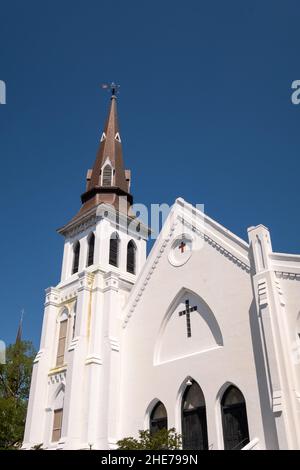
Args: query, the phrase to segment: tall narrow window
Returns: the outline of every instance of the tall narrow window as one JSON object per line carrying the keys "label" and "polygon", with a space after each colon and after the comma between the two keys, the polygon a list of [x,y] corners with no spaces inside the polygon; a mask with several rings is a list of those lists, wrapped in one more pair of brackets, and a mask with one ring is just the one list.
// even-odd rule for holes
{"label": "tall narrow window", "polygon": [[194,381],[189,381],[192,383],[187,386],[182,401],[182,439],[183,449],[188,450],[208,450],[207,422],[206,421],[206,407],[203,393],[199,385]]}
{"label": "tall narrow window", "polygon": [[246,405],[244,397],[240,390],[234,386],[229,386],[224,394],[221,402],[222,420],[223,428],[224,446],[225,450],[238,450],[245,446],[249,441],[249,434],[247,416]]}
{"label": "tall narrow window", "polygon": [[89,238],[88,245],[88,255],[87,266],[90,266],[94,264],[94,252],[95,240],[95,236],[93,232]]}
{"label": "tall narrow window", "polygon": [[77,241],[74,246],[73,261],[73,263],[72,274],[77,273],[79,268],[79,264],[80,250],[80,245],[79,241]]}
{"label": "tall narrow window", "polygon": [[112,167],[108,164],[106,164],[103,169],[102,172],[102,186],[111,186],[112,184]]}
{"label": "tall narrow window", "polygon": [[53,426],[52,437],[52,442],[58,442],[61,437],[62,426],[63,412],[63,408],[54,410]]}
{"label": "tall narrow window", "polygon": [[67,332],[67,327],[68,321],[69,320],[65,319],[60,321],[59,335],[58,344],[57,354],[56,365],[59,366],[64,364],[64,360],[66,344]]}
{"label": "tall narrow window", "polygon": [[150,434],[153,435],[158,431],[162,429],[167,429],[168,427],[167,416],[167,412],[165,407],[162,402],[159,401],[155,406],[152,411],[150,417]]}
{"label": "tall narrow window", "polygon": [[112,266],[118,267],[119,259],[119,238],[117,233],[116,232],[112,234],[110,240],[109,259],[109,264],[114,265]]}
{"label": "tall narrow window", "polygon": [[73,313],[73,321],[72,336],[72,340],[75,336],[76,320],[77,305],[77,301],[76,301],[74,306]]}
{"label": "tall narrow window", "polygon": [[127,249],[127,272],[134,274],[136,273],[136,247],[135,243],[132,240],[128,242]]}

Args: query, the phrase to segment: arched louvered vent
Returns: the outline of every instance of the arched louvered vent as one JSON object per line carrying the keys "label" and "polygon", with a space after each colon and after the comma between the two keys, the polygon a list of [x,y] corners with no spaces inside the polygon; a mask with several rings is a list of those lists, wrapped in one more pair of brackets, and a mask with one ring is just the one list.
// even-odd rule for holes
{"label": "arched louvered vent", "polygon": [[87,266],[90,266],[94,264],[94,254],[95,238],[94,233],[92,233],[89,239],[88,244],[88,253]]}
{"label": "arched louvered vent", "polygon": [[114,265],[112,266],[118,267],[119,257],[119,238],[117,233],[113,233],[110,240],[109,262],[109,264]]}
{"label": "arched louvered vent", "polygon": [[136,273],[136,247],[133,241],[132,240],[128,242],[127,249],[127,272],[134,274]]}
{"label": "arched louvered vent", "polygon": [[73,261],[72,274],[77,273],[79,268],[79,264],[80,250],[80,245],[79,241],[77,241],[74,246]]}
{"label": "arched louvered vent", "polygon": [[102,185],[105,186],[111,186],[112,184],[112,167],[108,164],[103,168],[102,179]]}

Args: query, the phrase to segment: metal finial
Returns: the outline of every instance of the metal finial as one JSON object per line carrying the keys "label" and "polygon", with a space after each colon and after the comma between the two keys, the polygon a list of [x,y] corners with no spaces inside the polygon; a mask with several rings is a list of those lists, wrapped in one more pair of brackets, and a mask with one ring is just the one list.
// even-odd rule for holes
{"label": "metal finial", "polygon": [[120,85],[116,84],[113,82],[110,84],[106,84],[108,83],[102,84],[102,89],[106,89],[111,91],[112,96],[116,96],[116,95],[119,91]]}

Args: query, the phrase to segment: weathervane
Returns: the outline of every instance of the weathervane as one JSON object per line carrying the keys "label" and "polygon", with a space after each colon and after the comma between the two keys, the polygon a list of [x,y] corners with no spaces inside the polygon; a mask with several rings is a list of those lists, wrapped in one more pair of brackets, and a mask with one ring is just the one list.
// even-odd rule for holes
{"label": "weathervane", "polygon": [[102,88],[104,89],[111,90],[111,92],[112,96],[116,96],[116,95],[119,91],[120,85],[118,85],[113,82],[110,84],[106,84],[108,83],[102,84]]}

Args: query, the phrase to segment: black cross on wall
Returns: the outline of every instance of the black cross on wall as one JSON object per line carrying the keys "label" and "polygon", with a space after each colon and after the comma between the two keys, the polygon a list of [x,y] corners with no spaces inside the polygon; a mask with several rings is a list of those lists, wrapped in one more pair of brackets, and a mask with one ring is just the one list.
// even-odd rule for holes
{"label": "black cross on wall", "polygon": [[191,307],[190,307],[189,303],[189,299],[185,301],[186,309],[180,312],[179,311],[179,316],[187,315],[186,316],[187,335],[187,337],[191,337],[191,328],[190,313],[194,311],[197,311],[197,306]]}

